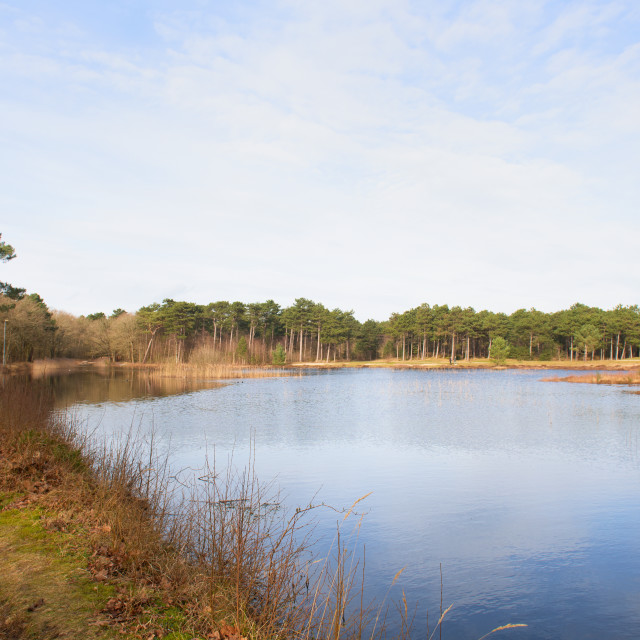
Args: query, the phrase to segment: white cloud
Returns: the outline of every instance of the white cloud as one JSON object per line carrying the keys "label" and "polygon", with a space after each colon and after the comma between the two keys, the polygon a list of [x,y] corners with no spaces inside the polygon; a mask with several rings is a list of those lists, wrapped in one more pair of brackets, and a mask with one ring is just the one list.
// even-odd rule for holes
{"label": "white cloud", "polygon": [[[505,310],[533,306],[556,308],[580,299],[603,306],[634,302],[635,283],[620,277],[638,264],[631,250],[639,226],[633,208],[639,194],[633,168],[637,165],[638,43],[611,43],[625,4],[600,3],[553,14],[551,5],[483,1],[432,7],[419,16],[412,5],[387,2],[338,4],[281,3],[272,15],[242,11],[234,17],[197,12],[154,16],[157,41],[142,48],[136,42],[100,47],[64,14],[61,27],[18,12],[18,20],[38,26],[23,42],[24,30],[3,39],[0,75],[17,89],[3,99],[3,140],[10,151],[0,163],[6,183],[0,206],[21,214],[2,221],[4,237],[22,250],[12,280],[41,293],[52,306],[82,313],[121,306],[133,309],[163,297],[274,299],[285,302],[302,295],[378,318],[426,300]],[[597,30],[608,51],[591,50],[579,36]],[[52,260],[53,251],[74,259]],[[621,238],[616,221],[624,222],[626,232]]]}

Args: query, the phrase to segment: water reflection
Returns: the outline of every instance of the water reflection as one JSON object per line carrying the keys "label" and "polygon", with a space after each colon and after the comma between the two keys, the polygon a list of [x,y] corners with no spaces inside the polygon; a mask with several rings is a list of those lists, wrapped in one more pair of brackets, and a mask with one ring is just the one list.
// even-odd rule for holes
{"label": "water reflection", "polygon": [[54,392],[56,408],[61,408],[76,404],[122,403],[144,398],[172,396],[189,392],[222,387],[225,383],[213,380],[202,380],[190,378],[180,378],[164,377],[152,372],[115,370],[106,368],[88,371],[77,371],[69,373],[56,373],[39,377],[35,382],[49,386]]}
{"label": "water reflection", "polygon": [[[219,457],[232,453],[241,462],[254,440],[257,473],[266,480],[276,476],[292,504],[303,504],[320,489],[320,498],[340,508],[372,490],[361,540],[367,546],[367,570],[373,594],[383,595],[397,569],[406,566],[402,584],[410,600],[431,608],[432,618],[440,598],[439,564],[443,564],[446,603],[455,603],[444,637],[476,637],[505,622],[527,622],[530,627],[511,633],[516,638],[635,638],[640,624],[640,478],[637,452],[640,398],[613,387],[540,382],[542,372],[342,370],[308,377],[237,381],[224,387],[159,398],[145,392],[140,400],[99,400],[101,406],[82,405],[75,408],[107,432],[130,424],[133,413],[144,424],[153,424],[159,437],[171,440],[176,466],[200,466],[205,444],[215,445]],[[335,515],[320,523],[319,536],[333,534]],[[416,637],[425,636],[423,608],[416,621]],[[78,392],[87,403],[89,381],[78,380]]]}

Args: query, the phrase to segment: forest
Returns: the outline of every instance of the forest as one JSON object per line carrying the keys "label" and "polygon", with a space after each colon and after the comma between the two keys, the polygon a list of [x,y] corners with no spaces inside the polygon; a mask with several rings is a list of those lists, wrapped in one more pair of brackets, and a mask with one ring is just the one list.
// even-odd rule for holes
{"label": "forest", "polygon": [[282,307],[272,300],[252,303],[217,301],[204,305],[168,299],[142,307],[133,314],[118,308],[109,316],[101,312],[78,317],[62,311],[50,310],[39,295],[5,287],[0,297],[0,320],[3,324],[3,346],[7,363],[46,358],[108,358],[111,362],[208,364],[218,363],[283,365],[298,362],[356,361],[394,358],[405,361],[439,358],[466,360],[489,357],[493,340],[498,337],[505,339],[509,348],[509,357],[523,360],[584,359],[626,359],[640,356],[640,308],[636,305],[604,310],[578,303],[565,310],[552,313],[523,309],[507,314],[456,306],[424,304],[402,312],[394,313],[385,321],[368,320],[360,323],[351,310],[328,309],[323,304],[299,297],[292,306]]}

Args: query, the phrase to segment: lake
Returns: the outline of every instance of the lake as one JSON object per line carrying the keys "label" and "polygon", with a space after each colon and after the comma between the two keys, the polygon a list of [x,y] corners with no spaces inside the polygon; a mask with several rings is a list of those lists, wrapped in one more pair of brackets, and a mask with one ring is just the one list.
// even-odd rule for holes
{"label": "lake", "polygon": [[[258,476],[266,481],[276,477],[290,505],[306,504],[313,496],[340,509],[371,492],[358,509],[366,513],[359,541],[366,546],[367,593],[382,599],[398,569],[406,568],[391,596],[404,590],[410,603],[418,603],[414,637],[425,637],[425,613],[428,607],[431,626],[438,616],[442,566],[444,606],[454,605],[443,626],[443,638],[478,638],[502,623],[526,623],[529,627],[502,632],[500,636],[520,639],[567,638],[637,638],[640,633],[640,474],[638,452],[640,397],[621,387],[542,382],[547,372],[529,371],[345,369],[313,372],[293,377],[236,381],[221,385],[206,383],[156,388],[140,382],[133,372],[109,377],[85,374],[56,379],[59,398],[93,430],[108,434],[133,425],[154,429],[160,442],[170,443],[174,467],[202,467],[206,446],[215,447],[217,460],[230,455],[242,466],[254,448]],[[320,516],[318,532],[321,540],[332,535],[338,515],[328,512]]]}

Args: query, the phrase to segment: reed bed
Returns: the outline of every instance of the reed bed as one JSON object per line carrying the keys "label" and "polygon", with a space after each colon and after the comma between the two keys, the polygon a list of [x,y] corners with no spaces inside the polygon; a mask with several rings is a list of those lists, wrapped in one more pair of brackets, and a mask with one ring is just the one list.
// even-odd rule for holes
{"label": "reed bed", "polygon": [[[8,378],[0,389],[0,496],[12,500],[4,509],[37,505],[48,519],[86,539],[86,568],[97,583],[109,583],[113,595],[101,604],[97,624],[116,626],[119,633],[128,638],[207,638],[215,640],[269,639],[324,640],[353,640],[412,637],[415,614],[404,598],[399,602],[368,603],[364,591],[365,558],[356,549],[362,518],[356,513],[359,501],[340,515],[335,537],[327,552],[319,557],[314,549],[314,514],[325,506],[312,503],[288,509],[274,484],[259,482],[252,459],[243,467],[209,458],[203,469],[172,471],[169,462],[169,452],[159,449],[153,435],[129,429],[107,443],[97,443],[67,414],[53,412],[50,392]],[[442,636],[442,624],[451,607],[443,610],[441,602],[439,619],[427,640]],[[387,624],[390,610],[398,614],[401,622],[391,631]],[[499,626],[487,635],[522,625]],[[17,631],[10,637],[23,638]]]}
{"label": "reed bed", "polygon": [[287,368],[264,365],[241,365],[206,363],[180,363],[168,362],[168,363],[145,365],[133,365],[129,364],[121,365],[122,368],[129,368],[147,371],[153,376],[174,378],[220,380],[246,378],[265,378],[295,376],[301,376],[300,372]]}

